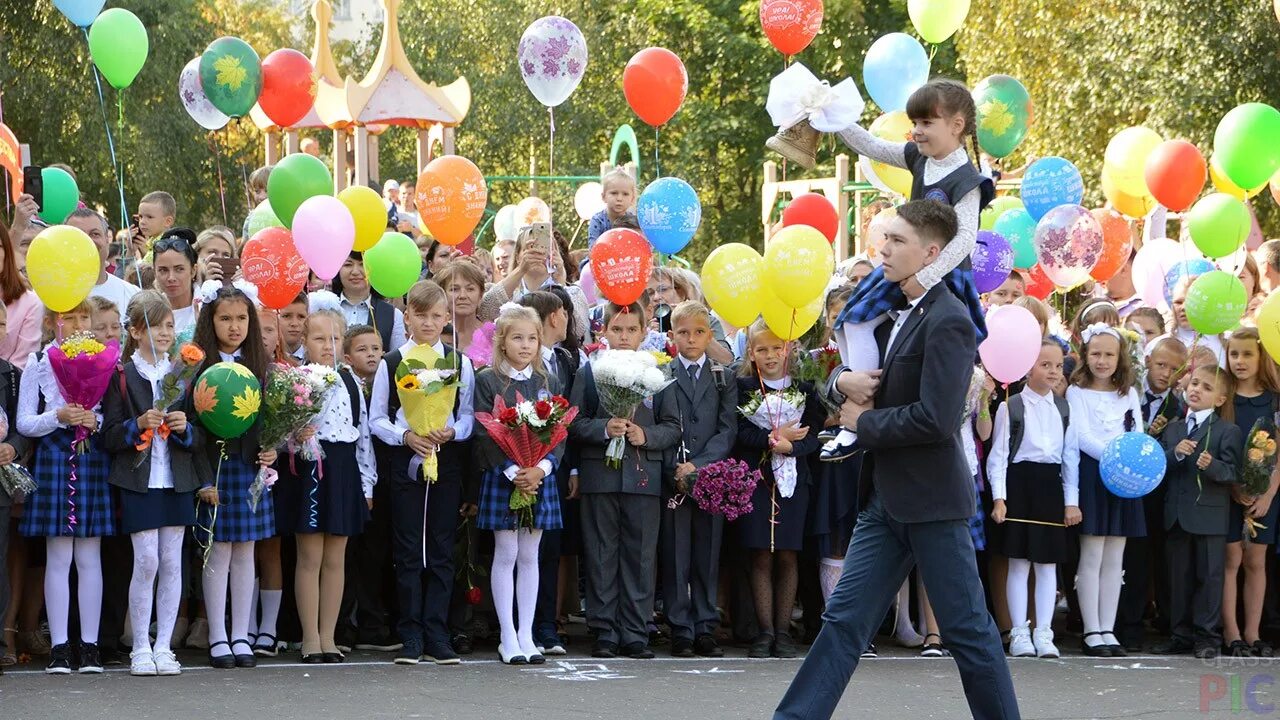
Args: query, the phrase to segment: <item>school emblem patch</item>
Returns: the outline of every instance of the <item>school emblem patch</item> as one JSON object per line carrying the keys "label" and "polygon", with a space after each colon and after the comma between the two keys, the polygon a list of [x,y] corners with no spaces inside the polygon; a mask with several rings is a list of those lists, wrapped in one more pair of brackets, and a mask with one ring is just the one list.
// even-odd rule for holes
{"label": "school emblem patch", "polygon": [[946,204],[951,204],[947,195],[941,188],[933,188],[928,191],[925,196],[925,199],[930,200],[934,200]]}

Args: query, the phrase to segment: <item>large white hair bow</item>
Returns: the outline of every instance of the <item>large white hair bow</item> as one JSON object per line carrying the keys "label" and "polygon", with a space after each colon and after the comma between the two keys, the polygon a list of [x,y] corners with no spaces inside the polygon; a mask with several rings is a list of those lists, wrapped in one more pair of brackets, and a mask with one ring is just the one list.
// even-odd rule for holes
{"label": "large white hair bow", "polygon": [[[213,301],[217,296],[218,291],[224,286],[222,282],[217,280],[206,280],[197,288],[196,296],[203,305]],[[255,306],[259,304],[257,286],[243,279],[237,279],[231,285],[241,291],[248,296]]]}
{"label": "large white hair bow", "polygon": [[1092,339],[1102,335],[1109,335],[1114,337],[1123,343],[1123,337],[1116,328],[1101,322],[1090,324],[1083,332],[1081,336],[1084,344],[1088,344]]}
{"label": "large white hair bow", "polygon": [[766,106],[774,125],[782,129],[787,129],[806,119],[814,129],[823,132],[839,132],[860,120],[865,104],[854,82],[849,77],[833,86],[817,77],[801,63],[795,63],[771,80]]}

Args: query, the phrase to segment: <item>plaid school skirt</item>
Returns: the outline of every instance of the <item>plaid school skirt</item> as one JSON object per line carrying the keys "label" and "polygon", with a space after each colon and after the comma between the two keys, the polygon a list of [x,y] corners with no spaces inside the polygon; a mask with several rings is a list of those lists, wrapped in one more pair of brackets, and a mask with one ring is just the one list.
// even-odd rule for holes
{"label": "plaid school skirt", "polygon": [[[863,323],[884,315],[891,310],[905,307],[907,302],[905,295],[898,285],[885,279],[882,267],[877,267],[861,281],[838,316],[835,327],[839,328],[845,323]],[[983,308],[972,278],[972,273],[967,263],[963,266],[955,269],[945,277],[944,281],[956,296],[967,306],[976,331],[977,342],[981,343],[987,335]]]}
{"label": "plaid school skirt", "polygon": [[[487,471],[483,476],[476,527],[488,530],[518,530],[516,513],[508,507],[514,487],[499,467]],[[533,510],[533,528],[544,530],[556,530],[562,528],[561,504],[554,471],[540,486]]]}
{"label": "plaid school skirt", "polygon": [[109,536],[115,533],[110,487],[107,481],[110,467],[110,456],[100,449],[100,435],[90,436],[90,451],[86,454],[76,456],[76,481],[70,482],[72,447],[76,433],[71,429],[59,429],[38,440],[32,470],[37,489],[27,500],[20,528],[21,534],[28,537],[66,537],[87,538]]}
{"label": "plaid school skirt", "polygon": [[249,507],[249,488],[257,474],[258,466],[245,463],[243,459],[238,456],[229,456],[222,461],[217,483],[220,505],[216,508],[203,502],[198,502],[195,535],[201,544],[210,542],[210,528],[213,542],[244,542],[268,539],[276,535],[275,516],[272,493],[264,492],[259,500],[256,511]]}

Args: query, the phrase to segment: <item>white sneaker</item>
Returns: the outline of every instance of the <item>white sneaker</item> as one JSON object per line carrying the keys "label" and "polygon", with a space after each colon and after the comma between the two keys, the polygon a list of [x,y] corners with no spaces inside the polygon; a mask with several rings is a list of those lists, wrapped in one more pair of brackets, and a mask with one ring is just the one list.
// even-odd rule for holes
{"label": "white sneaker", "polygon": [[170,650],[163,650],[154,653],[154,664],[157,675],[164,676],[171,676],[180,675],[182,671],[181,666],[174,653]]}
{"label": "white sneaker", "polygon": [[130,674],[134,676],[153,676],[157,675],[157,667],[152,653],[150,649],[139,649],[131,652],[130,657],[131,663]]}
{"label": "white sneaker", "polygon": [[1012,628],[1011,633],[1011,640],[1009,648],[1009,654],[1013,657],[1035,657],[1037,653],[1036,648],[1032,641],[1029,628],[1026,624]]}
{"label": "white sneaker", "polygon": [[208,621],[204,618],[198,618],[190,624],[190,629],[186,639],[186,643],[187,647],[197,649],[209,649],[209,643],[208,636],[209,630]]}
{"label": "white sneaker", "polygon": [[1060,654],[1053,642],[1054,635],[1051,628],[1033,630],[1033,635],[1034,645],[1037,657],[1044,658],[1059,658]]}

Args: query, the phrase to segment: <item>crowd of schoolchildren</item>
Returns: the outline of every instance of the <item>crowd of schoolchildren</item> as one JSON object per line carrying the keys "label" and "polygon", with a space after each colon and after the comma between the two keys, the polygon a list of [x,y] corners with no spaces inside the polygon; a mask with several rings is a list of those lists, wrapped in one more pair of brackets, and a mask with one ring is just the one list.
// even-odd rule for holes
{"label": "crowd of schoolchildren", "polygon": [[[469,256],[424,240],[424,277],[400,299],[377,295],[356,252],[327,287],[316,281],[283,310],[265,308],[234,262],[245,238],[222,226],[196,233],[175,226],[175,199],[159,191],[145,197],[121,254],[100,214],[82,206],[67,219],[99,244],[104,272],[89,298],[64,313],[43,308],[21,276],[25,249],[42,227],[24,196],[11,234],[0,228],[6,325],[0,320],[0,388],[7,424],[0,462],[28,467],[37,487],[27,496],[0,495],[0,550],[5,567],[4,664],[44,662],[49,673],[101,672],[105,664],[127,663],[133,675],[178,675],[178,649],[197,648],[215,668],[253,668],[257,658],[296,652],[303,663],[336,663],[354,649],[389,653],[396,664],[451,663],[493,646],[506,664],[537,664],[575,644],[595,657],[720,657],[726,645],[745,648],[750,657],[794,657],[818,630],[856,523],[860,455],[829,459],[820,452],[839,433],[839,410],[825,396],[826,360],[840,353],[837,328],[860,284],[878,282],[876,246],[895,213],[885,202],[866,209],[868,252],[835,269],[818,326],[798,342],[783,341],[763,322],[731,328],[704,304],[697,274],[677,266],[657,266],[640,301],[619,307],[577,283],[585,257],[556,232],[551,249],[525,229]],[[1001,387],[976,364],[962,430],[979,509],[969,525],[991,608],[1012,656],[1058,657],[1054,631],[1079,635],[1083,653],[1107,658],[1137,651],[1272,656],[1265,634],[1280,618],[1274,595],[1277,481],[1256,497],[1240,490],[1248,437],[1280,418],[1280,373],[1252,327],[1216,339],[1191,332],[1182,307],[1188,284],[1177,284],[1167,311],[1144,307],[1130,277],[1131,262],[1067,318],[1028,295],[1017,270],[976,311],[1017,303],[1039,319],[1044,340],[1025,380]],[[165,409],[153,407],[184,339],[203,351],[203,366],[235,362],[262,384],[278,365],[313,363],[337,368],[340,377],[303,440],[317,439],[324,451],[317,461],[260,442],[261,421],[240,437],[220,443],[202,426],[189,393]],[[560,395],[578,410],[565,442],[532,468],[516,465],[474,417],[503,401]],[[125,347],[102,404],[91,408],[65,403],[47,357],[56,336],[82,331]],[[396,387],[397,367],[421,344],[459,368],[458,397],[445,427],[419,436],[407,421]],[[600,349],[654,351],[670,383],[626,418],[609,415],[591,368]],[[1100,480],[1099,461],[1110,440],[1135,429],[1153,435],[1167,452],[1167,474],[1157,491],[1137,500],[1113,496]],[[703,509],[691,495],[699,470],[734,457],[760,472],[749,513],[731,521]],[[918,577],[903,584],[881,631],[927,657],[948,652]],[[608,227],[634,226],[635,182],[620,170],[604,177],[605,208],[591,223],[590,244]],[[1272,241],[1240,271],[1251,296],[1280,286],[1280,242]],[[739,407],[772,392],[796,399],[797,421],[760,428]],[[959,147],[964,122],[912,168],[926,177]],[[514,490],[534,495],[531,522],[522,526],[508,502]],[[70,468],[67,450],[79,427],[91,431],[88,451]],[[248,499],[260,467],[280,476],[265,498]],[[389,228],[410,228],[389,197]],[[620,437],[626,448],[622,463],[611,463],[608,446]],[[878,148],[882,160],[904,165],[901,148]],[[971,106],[934,109],[939,117],[973,115]],[[961,234],[977,221],[960,214]],[[439,477],[423,481],[428,460]]]}

